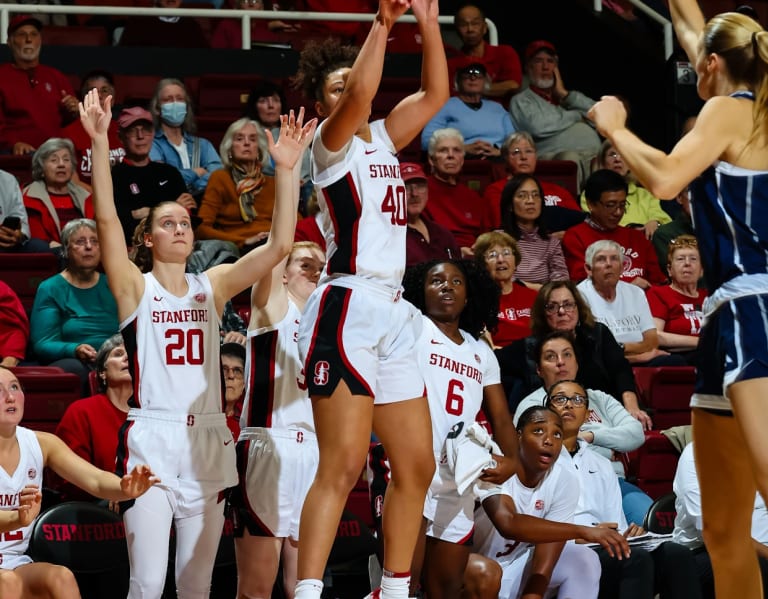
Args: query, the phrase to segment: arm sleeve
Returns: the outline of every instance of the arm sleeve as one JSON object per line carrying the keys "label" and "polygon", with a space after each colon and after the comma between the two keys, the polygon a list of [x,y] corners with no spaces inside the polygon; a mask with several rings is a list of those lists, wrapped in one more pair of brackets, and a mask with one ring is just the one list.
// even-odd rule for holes
{"label": "arm sleeve", "polygon": [[[48,362],[67,357],[74,357],[78,343],[65,342],[62,337],[63,319],[64,315],[57,300],[57,295],[51,278],[41,284],[36,293],[31,314],[31,339],[34,352],[39,359]],[[61,275],[53,275],[58,278]]]}
{"label": "arm sleeve", "polygon": [[561,240],[555,237],[549,237],[548,257],[549,265],[549,280],[566,280],[570,278],[563,251]]}
{"label": "arm sleeve", "polygon": [[510,114],[517,129],[536,133],[536,137],[549,137],[582,120],[582,114],[576,110],[568,110],[552,105],[530,92],[523,91],[514,96],[510,102]]}
{"label": "arm sleeve", "polygon": [[597,344],[600,348],[602,360],[607,373],[610,373],[614,379],[617,390],[619,394],[629,391],[635,393],[636,389],[632,367],[624,355],[623,351],[619,346],[609,328],[605,325],[599,322],[595,324],[595,333],[598,340]]}
{"label": "arm sleeve", "polygon": [[447,102],[427,123],[422,130],[421,137],[421,148],[423,151],[427,151],[429,141],[434,131],[448,126],[448,114],[450,110],[450,106]]}
{"label": "arm sleeve", "polygon": [[598,423],[587,422],[583,425],[582,430],[592,432],[594,436],[594,444],[618,451],[631,451],[642,445],[644,441],[644,435],[641,423],[630,415],[620,402],[605,392],[598,390],[589,390],[590,404],[594,403],[595,407],[599,406],[599,414],[604,422]]}
{"label": "arm sleeve", "polygon": [[565,234],[562,243],[564,258],[566,262],[570,279],[575,282],[580,282],[586,278],[586,273],[584,267],[584,263],[585,247],[581,238],[573,229],[568,229]]}
{"label": "arm sleeve", "polygon": [[0,280],[0,359],[11,356],[23,360],[25,356],[30,332],[28,319],[25,310],[18,297],[8,285]]}

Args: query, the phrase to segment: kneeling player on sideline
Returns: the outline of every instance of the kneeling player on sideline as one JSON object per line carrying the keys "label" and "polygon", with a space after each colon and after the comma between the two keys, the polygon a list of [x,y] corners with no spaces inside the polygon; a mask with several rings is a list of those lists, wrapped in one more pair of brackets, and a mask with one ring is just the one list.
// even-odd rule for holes
{"label": "kneeling player on sideline", "polygon": [[40,491],[44,468],[49,467],[58,475],[95,496],[113,501],[122,501],[138,497],[159,481],[147,465],[138,465],[128,474],[120,478],[114,474],[98,469],[75,454],[55,435],[18,426],[24,414],[24,393],[16,375],[6,367],[0,367],[0,468],[0,497],[4,506],[0,509],[0,595],[4,599],[20,599],[30,597],[49,597],[55,599],[79,599],[80,595],[74,575],[67,568],[47,563],[36,563],[26,554],[33,522],[39,513],[42,496]]}

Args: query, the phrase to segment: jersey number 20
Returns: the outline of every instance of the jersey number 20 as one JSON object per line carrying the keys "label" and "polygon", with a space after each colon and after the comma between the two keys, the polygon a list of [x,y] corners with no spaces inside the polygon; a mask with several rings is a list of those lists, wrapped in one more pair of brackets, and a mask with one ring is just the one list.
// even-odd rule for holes
{"label": "jersey number 20", "polygon": [[165,334],[165,338],[170,341],[165,347],[166,361],[167,365],[182,365],[186,364],[197,365],[203,364],[204,358],[204,334],[202,330],[198,329],[168,329]]}

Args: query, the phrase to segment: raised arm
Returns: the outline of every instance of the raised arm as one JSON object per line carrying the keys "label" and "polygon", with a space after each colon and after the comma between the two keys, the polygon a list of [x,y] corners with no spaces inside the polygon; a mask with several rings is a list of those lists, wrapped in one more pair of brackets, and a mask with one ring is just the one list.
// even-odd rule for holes
{"label": "raised arm", "polygon": [[386,119],[386,126],[389,136],[398,150],[408,145],[419,133],[427,123],[443,106],[449,97],[450,85],[443,41],[438,21],[439,11],[438,0],[413,0],[411,7],[418,24],[422,38],[422,55],[421,90],[408,96],[395,106]]}
{"label": "raised arm", "polygon": [[77,455],[60,439],[52,434],[38,431],[36,434],[42,450],[45,465],[49,467],[58,475],[94,496],[115,501],[121,501],[138,497],[159,481],[154,475],[149,467],[145,465],[136,466],[130,473],[121,478],[112,473],[97,468]]}
{"label": "raised arm", "polygon": [[222,264],[207,271],[213,287],[218,310],[220,314],[227,300],[243,290],[253,285],[260,279],[271,274],[272,270],[289,252],[293,242],[299,196],[299,174],[302,156],[311,142],[317,123],[316,118],[303,125],[304,109],[301,108],[297,118],[291,109],[290,115],[281,115],[281,131],[276,143],[270,131],[266,131],[270,153],[275,164],[276,197],[270,233],[266,243],[243,256],[233,264]]}
{"label": "raised arm", "polygon": [[679,44],[685,52],[690,62],[695,64],[697,55],[697,45],[705,25],[705,20],[701,10],[696,0],[669,0],[669,6],[673,24]]}
{"label": "raised arm", "polygon": [[272,270],[271,276],[264,276],[253,285],[251,292],[251,310],[248,328],[253,329],[263,327],[278,322],[285,316],[288,306],[288,295],[283,280],[287,264],[287,257],[277,264]]}
{"label": "raised arm", "polygon": [[104,110],[101,106],[97,90],[93,89],[87,93],[79,107],[81,123],[92,140],[92,177],[93,199],[98,236],[101,246],[101,260],[108,279],[109,286],[117,302],[119,319],[121,320],[131,314],[138,304],[144,289],[144,280],[138,268],[131,262],[126,251],[123,230],[115,207],[109,156],[108,128],[111,121],[111,96],[106,99]]}

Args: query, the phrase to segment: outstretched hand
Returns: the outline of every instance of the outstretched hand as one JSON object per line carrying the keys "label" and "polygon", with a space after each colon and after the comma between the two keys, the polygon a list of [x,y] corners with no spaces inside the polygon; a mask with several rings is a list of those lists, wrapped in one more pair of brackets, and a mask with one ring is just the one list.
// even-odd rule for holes
{"label": "outstretched hand", "polygon": [[38,515],[40,511],[42,498],[42,493],[37,485],[27,485],[22,490],[19,496],[18,518],[20,526],[23,527],[30,525]]}
{"label": "outstretched hand", "polygon": [[107,97],[102,108],[99,98],[98,91],[94,88],[86,94],[83,100],[79,105],[80,119],[85,130],[92,139],[101,135],[106,135],[111,121],[112,116],[111,111],[112,99],[111,95]]}
{"label": "outstretched hand", "polygon": [[412,4],[410,0],[379,0],[378,14],[387,22],[392,24],[410,8]]}
{"label": "outstretched hand", "polygon": [[614,528],[608,528],[600,526],[590,527],[585,527],[584,540],[593,543],[598,543],[607,551],[610,556],[620,560],[630,557],[631,551],[626,538]]}
{"label": "outstretched hand", "polygon": [[501,455],[493,454],[493,458],[496,462],[497,466],[493,468],[487,468],[483,470],[480,480],[498,485],[502,484],[515,473],[516,465],[516,461],[508,457]]}
{"label": "outstretched hand", "polygon": [[418,22],[425,22],[430,18],[437,18],[439,15],[439,9],[438,0],[411,0],[411,9]]}
{"label": "outstretched hand", "polygon": [[600,101],[596,102],[590,109],[587,114],[588,118],[593,121],[599,133],[605,137],[609,137],[614,132],[625,127],[627,116],[626,107],[620,99],[614,96],[603,96]]}
{"label": "outstretched hand", "polygon": [[137,498],[147,491],[152,485],[162,482],[154,474],[148,465],[136,465],[131,472],[123,476],[120,482],[120,486],[123,493],[130,498]]}
{"label": "outstretched hand", "polygon": [[293,168],[300,160],[304,152],[313,140],[318,118],[314,118],[303,125],[304,113],[305,108],[301,107],[297,117],[292,109],[288,115],[280,115],[280,129],[279,137],[276,143],[270,131],[266,131],[268,143],[268,148],[276,167]]}

